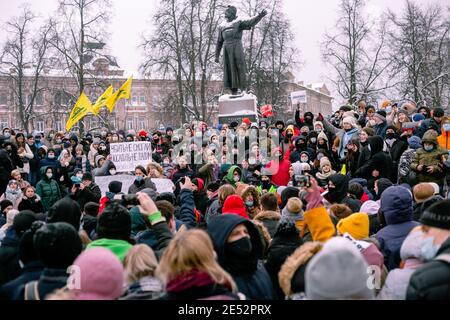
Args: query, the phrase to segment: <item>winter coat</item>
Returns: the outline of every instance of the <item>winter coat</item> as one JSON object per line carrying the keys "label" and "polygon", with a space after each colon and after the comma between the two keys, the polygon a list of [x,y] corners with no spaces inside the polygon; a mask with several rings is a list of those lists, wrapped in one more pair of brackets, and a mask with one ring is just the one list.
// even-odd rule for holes
{"label": "winter coat", "polygon": [[[383,139],[379,136],[375,136],[370,138],[369,142],[371,149],[371,156],[368,162],[366,163],[355,172],[355,176],[363,178],[367,180],[372,188],[374,180],[381,178],[388,178],[390,177],[392,162],[390,158],[387,154],[383,152]],[[372,172],[375,170],[379,172],[379,176],[376,178],[372,176]]]}
{"label": "winter coat", "polygon": [[263,224],[267,229],[271,237],[272,238],[273,238],[278,226],[281,217],[280,213],[279,213],[275,211],[262,211],[256,215],[253,219],[262,222]]}
{"label": "winter coat", "polygon": [[23,163],[23,167],[18,167],[17,169],[22,173],[30,173],[30,165],[29,161],[34,158],[34,154],[27,143],[25,143],[25,151],[21,154],[19,156],[21,159]]}
{"label": "winter coat", "polygon": [[57,182],[53,178],[49,180],[45,173],[48,167],[41,167],[41,173],[42,179],[37,183],[36,188],[36,194],[40,196],[45,212],[49,210],[52,205],[62,198],[61,190]]}
{"label": "winter coat", "polygon": [[20,211],[29,210],[34,212],[35,213],[44,213],[44,208],[40,198],[38,195],[34,195],[36,196],[30,199],[25,196],[23,196],[21,202],[19,203],[18,210]]}
{"label": "winter coat", "polygon": [[[239,292],[242,292],[248,299],[265,300],[271,300],[274,296],[273,288],[271,280],[265,268],[258,264],[258,260],[263,254],[263,248],[260,234],[257,228],[252,222],[234,214],[228,214],[217,217],[211,220],[207,227],[207,230],[213,242],[215,250],[217,254],[219,263],[224,269],[230,273],[237,285]],[[228,238],[235,227],[240,224],[243,224],[247,227],[252,245],[252,253],[254,260],[254,264],[246,271],[234,272],[231,268],[229,260],[226,253],[227,242]]]}
{"label": "winter coat", "polygon": [[219,203],[218,197],[214,199],[210,200],[210,205],[209,203],[205,217],[206,224],[207,223],[209,223],[210,219],[221,214],[221,206]]}
{"label": "winter coat", "polygon": [[158,260],[160,260],[165,250],[169,244],[173,237],[173,235],[168,226],[167,222],[163,221],[152,226],[152,228],[138,233],[135,238],[137,243],[145,244],[152,248]]}
{"label": "winter coat", "polygon": [[33,261],[25,264],[21,271],[21,275],[0,287],[0,300],[12,300],[17,294],[17,289],[29,282],[34,281],[39,279],[41,275],[43,270],[43,264],[39,261]]}
{"label": "winter coat", "polygon": [[[271,182],[276,185],[279,186],[287,186],[290,180],[289,171],[291,165],[290,161],[283,158],[284,159],[275,159],[270,161],[266,166],[266,168],[270,169],[272,176]],[[274,155],[277,150],[277,148],[275,148],[272,152],[272,157],[274,157]]]}
{"label": "winter coat", "polygon": [[0,248],[0,286],[14,279],[20,275],[21,270],[18,259],[19,245],[20,237],[15,233],[14,227],[10,227],[6,232],[5,238],[2,240]]}
{"label": "winter coat", "polygon": [[414,149],[407,149],[401,156],[399,160],[398,169],[397,180],[400,184],[401,183],[405,182],[411,185],[414,184],[414,181],[410,181],[409,176],[409,174],[411,170],[411,164],[414,159],[416,154],[416,150]]}
{"label": "winter coat", "polygon": [[[67,285],[67,280],[70,274],[68,274],[66,269],[53,269],[45,268],[42,272],[37,285],[37,289],[39,297],[39,300],[44,300],[47,295],[51,294],[55,291],[64,287]],[[25,285],[19,287],[13,300],[25,300]],[[28,282],[31,284],[34,282]]]}
{"label": "winter coat", "polygon": [[274,235],[268,250],[265,267],[271,278],[274,287],[276,298],[280,300],[284,300],[284,294],[280,286],[278,276],[280,270],[286,259],[298,248],[303,245],[303,241],[299,234],[298,230],[293,223],[284,223],[279,226]]}
{"label": "winter coat", "polygon": [[[450,299],[450,263],[435,259],[427,263],[421,268],[414,272],[410,280],[407,291],[406,298],[408,300],[446,300]],[[450,238],[448,238],[441,246],[437,253],[436,257],[442,254],[450,255]]]}
{"label": "winter coat", "polygon": [[85,204],[89,202],[92,202],[99,203],[99,202],[101,198],[101,191],[99,186],[93,182],[87,187],[86,187],[82,190],[78,189],[76,192],[76,198],[79,205],[81,209],[84,209]]}
{"label": "winter coat", "polygon": [[0,198],[0,202],[6,199],[12,202],[13,206],[13,209],[17,210],[18,208],[18,206],[22,198],[23,194],[19,187],[16,188],[18,189],[13,190],[8,185],[5,192]]}
{"label": "winter coat", "polygon": [[339,145],[337,149],[337,155],[338,153],[340,159],[344,159],[345,158],[345,154],[344,153],[347,143],[354,138],[358,138],[359,132],[358,128],[354,128],[348,132],[342,129],[335,128],[325,117],[322,122],[326,131],[328,131],[336,135],[337,138],[339,138]]}
{"label": "winter coat", "polygon": [[154,277],[148,277],[150,276],[142,278],[138,281],[127,286],[125,292],[119,300],[153,300],[157,299],[161,297],[163,293],[162,283],[158,278]]}
{"label": "winter coat", "polygon": [[450,131],[445,132],[442,128],[441,135],[437,138],[439,146],[445,150],[450,150]]}
{"label": "winter coat", "polygon": [[73,226],[75,230],[79,230],[80,226],[81,216],[81,210],[76,200],[71,198],[71,196],[66,196],[60,200],[55,203],[48,211],[47,222],[51,223],[58,222],[65,222]]}
{"label": "winter coat", "polygon": [[[57,180],[58,180],[59,176],[58,170],[59,166],[59,162],[56,157],[56,155],[54,159],[49,159],[48,156],[45,158],[40,160],[39,167],[39,173],[38,178],[41,179],[43,178],[42,173],[41,175],[42,169],[42,168],[47,167],[51,167],[53,170],[54,179]],[[45,175],[45,170],[44,172],[44,177]]]}
{"label": "winter coat", "polygon": [[234,181],[233,174],[236,169],[239,173],[240,178],[240,182],[243,182],[243,176],[241,168],[236,165],[232,165],[227,171],[226,177],[225,178],[229,184],[230,184],[234,187],[236,187],[236,181]]}
{"label": "winter coat", "polygon": [[381,250],[385,258],[385,266],[390,270],[398,267],[400,263],[400,250],[403,242],[412,229],[418,225],[418,223],[413,221],[413,212],[411,196],[407,193],[411,192],[405,188],[397,187],[389,187],[383,194],[381,201],[381,208],[383,212],[386,226],[376,233],[375,237],[379,242]]}
{"label": "winter coat", "polygon": [[156,187],[151,178],[144,178],[143,180],[139,181],[135,180],[130,186],[128,190],[128,194],[136,194],[136,193],[145,189],[149,188],[155,191],[156,191]]}
{"label": "winter coat", "polygon": [[434,130],[435,128],[437,132],[439,132],[441,127],[441,124],[438,124],[434,118],[429,118],[424,120],[415,133],[415,135],[421,138],[423,138],[426,132],[426,131],[430,129],[430,127],[434,127]]}
{"label": "winter coat", "polygon": [[[437,139],[430,130],[423,135],[422,144],[426,142],[434,145],[434,149],[430,152],[426,151],[422,148],[418,149],[414,158],[411,164],[411,169],[415,171],[417,176],[416,183],[427,182],[434,182],[439,185],[443,185],[445,180],[445,176],[443,168],[443,164],[448,156],[448,152],[440,147],[437,142]],[[430,167],[428,166],[433,166],[434,172],[429,174],[426,170],[426,167]],[[422,171],[418,171],[417,168],[420,165],[424,165]]]}
{"label": "winter coat", "polygon": [[84,172],[91,172],[91,167],[90,162],[86,155],[81,155],[83,156],[76,156],[75,159],[75,169],[80,169]]}

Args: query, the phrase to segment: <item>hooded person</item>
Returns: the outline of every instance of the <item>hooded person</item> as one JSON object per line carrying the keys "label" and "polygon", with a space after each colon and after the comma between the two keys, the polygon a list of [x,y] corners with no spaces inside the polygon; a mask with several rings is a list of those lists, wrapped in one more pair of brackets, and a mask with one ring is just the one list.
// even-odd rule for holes
{"label": "hooded person", "polygon": [[55,203],[48,211],[47,221],[48,223],[65,222],[73,226],[78,231],[80,227],[81,215],[81,210],[79,204],[71,198],[67,196],[60,200]]}
{"label": "hooded person", "polygon": [[421,228],[422,227],[415,227],[405,239],[401,247],[400,254],[402,262],[402,268],[397,268],[389,272],[382,289],[377,298],[383,300],[406,300],[406,294],[409,282],[414,272],[422,267],[425,262],[422,256],[421,248],[426,242],[426,238]]}
{"label": "hooded person", "polygon": [[126,255],[132,246],[129,241],[131,233],[131,218],[128,210],[124,207],[116,203],[113,203],[104,209],[102,215],[98,218],[97,231],[97,240],[90,243],[87,247],[87,249],[101,247],[108,249],[114,253],[118,257],[120,261],[124,260]]}
{"label": "hooded person", "polygon": [[361,205],[361,201],[352,198],[348,196],[349,181],[348,177],[341,174],[336,174],[329,177],[328,188],[328,194],[325,195],[325,198],[332,204],[336,203],[339,204],[344,204],[348,206],[353,212],[359,212]]}
{"label": "hooded person", "polygon": [[306,126],[308,127],[310,131],[314,130],[314,116],[312,112],[305,112],[305,113],[302,120],[300,117],[300,111],[298,108],[295,113],[295,121],[296,125],[300,128],[304,126]]}
{"label": "hooded person", "polygon": [[206,213],[208,199],[205,187],[204,180],[200,178],[194,178],[192,181],[194,189],[193,191],[195,206],[196,208],[200,213],[203,218]]}
{"label": "hooded person", "polygon": [[226,177],[225,176],[226,181],[234,187],[236,187],[236,184],[239,182],[243,182],[243,179],[242,172],[241,168],[236,165],[233,165],[228,169]]}
{"label": "hooded person", "polygon": [[448,300],[450,296],[450,283],[448,280],[450,277],[450,200],[445,200],[436,203],[429,207],[423,214],[421,218],[422,228],[425,239],[421,246],[421,255],[426,264],[411,275],[406,295],[406,300]]}
{"label": "hooded person", "polygon": [[411,192],[406,188],[398,186],[391,186],[384,191],[381,196],[380,209],[385,220],[386,226],[379,231],[375,236],[379,243],[380,247],[385,259],[385,264],[389,271],[400,266],[400,251],[401,245],[406,237],[414,227],[415,227],[419,224],[413,221],[413,202]]}
{"label": "hooded person", "polygon": [[416,183],[425,182],[433,182],[442,187],[445,181],[445,176],[443,168],[444,164],[448,157],[448,151],[441,148],[438,144],[436,134],[430,130],[423,135],[422,142],[422,148],[418,149],[412,162],[411,163],[411,169],[416,172]]}
{"label": "hooded person", "polygon": [[390,177],[392,162],[390,158],[383,150],[384,142],[382,137],[378,136],[374,136],[369,139],[369,147],[371,154],[370,159],[364,164],[355,172],[355,176],[363,178],[367,180],[369,184],[369,190],[373,189],[374,181],[380,178],[388,178]]}
{"label": "hooded person", "polygon": [[314,158],[315,156],[315,150],[310,147],[308,147],[307,142],[307,137],[306,137],[302,135],[294,139],[294,150],[290,153],[289,158],[290,162],[293,163],[299,161],[300,161],[300,157],[302,152],[308,152],[310,158]]}
{"label": "hooded person", "polygon": [[268,192],[271,193],[276,193],[277,189],[278,186],[277,186],[271,181],[272,177],[272,173],[270,169],[264,167],[262,168],[261,169],[260,182],[257,186],[256,188],[260,194],[263,194]]}
{"label": "hooded person", "polygon": [[272,176],[272,181],[275,185],[280,186],[287,186],[290,180],[289,170],[291,163],[289,160],[284,159],[284,157],[281,148],[274,148],[272,151],[272,160],[265,167],[271,170]]}
{"label": "hooded person", "polygon": [[50,167],[41,167],[41,180],[37,183],[36,188],[36,193],[41,199],[42,204],[46,213],[56,202],[62,198],[62,195],[60,187],[58,183],[55,179],[55,168],[48,166]]}
{"label": "hooded person", "polygon": [[305,275],[305,291],[307,299],[316,300],[334,300],[338,299],[363,300],[373,299],[374,295],[367,285],[368,276],[367,271],[368,265],[358,250],[347,240],[340,237],[335,237],[326,242],[321,251],[315,255],[307,265]]}
{"label": "hooded person", "polygon": [[416,135],[422,138],[423,140],[423,137],[427,130],[431,128],[439,133],[440,131],[441,133],[441,126],[444,119],[445,113],[445,111],[441,108],[434,108],[432,113],[432,117],[429,118],[423,121],[422,122],[418,129],[416,133]]}
{"label": "hooded person", "polygon": [[220,266],[230,273],[236,283],[238,290],[244,294],[247,299],[256,300],[270,300],[274,298],[273,286],[270,278],[264,267],[258,264],[258,259],[262,257],[263,253],[263,249],[261,237],[257,228],[252,222],[235,214],[228,214],[215,217],[211,219],[207,226],[207,231],[211,238],[217,255]]}
{"label": "hooded person", "polygon": [[51,293],[66,286],[69,275],[67,272],[68,267],[72,265],[77,256],[82,252],[82,244],[77,232],[73,226],[67,223],[61,222],[56,223],[50,223],[43,226],[37,230],[33,238],[34,246],[44,266],[44,269],[39,279],[28,283],[18,289],[17,300],[43,300]]}

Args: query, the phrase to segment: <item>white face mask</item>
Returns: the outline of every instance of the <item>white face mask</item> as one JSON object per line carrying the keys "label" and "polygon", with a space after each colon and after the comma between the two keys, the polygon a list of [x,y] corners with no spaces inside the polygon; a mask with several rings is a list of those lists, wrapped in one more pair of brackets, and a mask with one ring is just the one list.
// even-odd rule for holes
{"label": "white face mask", "polygon": [[240,177],[238,176],[234,176],[233,178],[235,182],[239,182],[240,181]]}
{"label": "white face mask", "polygon": [[106,151],[106,146],[101,146],[100,149],[104,151],[105,149]]}
{"label": "white face mask", "polygon": [[52,173],[48,173],[45,175],[49,178],[47,179],[51,179],[53,175]]}
{"label": "white face mask", "polygon": [[115,175],[116,174],[116,170],[114,169],[113,169],[109,170],[109,171],[111,175]]}
{"label": "white face mask", "polygon": [[81,180],[83,176],[83,174],[78,174],[75,176]]}

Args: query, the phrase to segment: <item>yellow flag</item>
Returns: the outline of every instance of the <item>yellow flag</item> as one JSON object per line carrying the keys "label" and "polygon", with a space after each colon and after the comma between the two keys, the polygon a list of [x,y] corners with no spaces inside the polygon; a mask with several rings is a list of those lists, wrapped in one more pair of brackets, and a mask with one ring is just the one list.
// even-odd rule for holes
{"label": "yellow flag", "polygon": [[341,172],[339,172],[343,175],[346,175],[347,174],[347,170],[346,165],[345,163],[342,167]]}
{"label": "yellow flag", "polygon": [[116,104],[119,99],[129,99],[131,95],[132,77],[130,77],[120,88],[109,97],[105,105],[107,106],[111,113],[112,113],[113,110]]}
{"label": "yellow flag", "polygon": [[97,115],[98,114],[101,108],[101,107],[106,106],[107,100],[112,96],[113,92],[113,88],[111,85],[98,99],[94,105],[93,104],[92,111],[94,115]]}
{"label": "yellow flag", "polygon": [[92,113],[92,104],[87,96],[83,93],[82,93],[79,98],[72,110],[72,111],[66,124],[66,131],[69,131],[73,126],[75,124],[91,111]]}

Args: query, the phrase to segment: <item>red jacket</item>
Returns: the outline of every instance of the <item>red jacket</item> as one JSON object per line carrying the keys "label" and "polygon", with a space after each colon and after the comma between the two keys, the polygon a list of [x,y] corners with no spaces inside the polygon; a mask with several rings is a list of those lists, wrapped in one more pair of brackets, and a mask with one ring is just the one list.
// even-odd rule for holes
{"label": "red jacket", "polygon": [[[290,180],[289,171],[291,165],[290,161],[284,158],[281,160],[271,160],[266,166],[266,168],[270,168],[270,170],[272,174],[272,183],[278,186],[287,186],[287,185]],[[274,151],[280,150],[280,148],[276,148],[272,151],[272,155],[276,152]]]}

